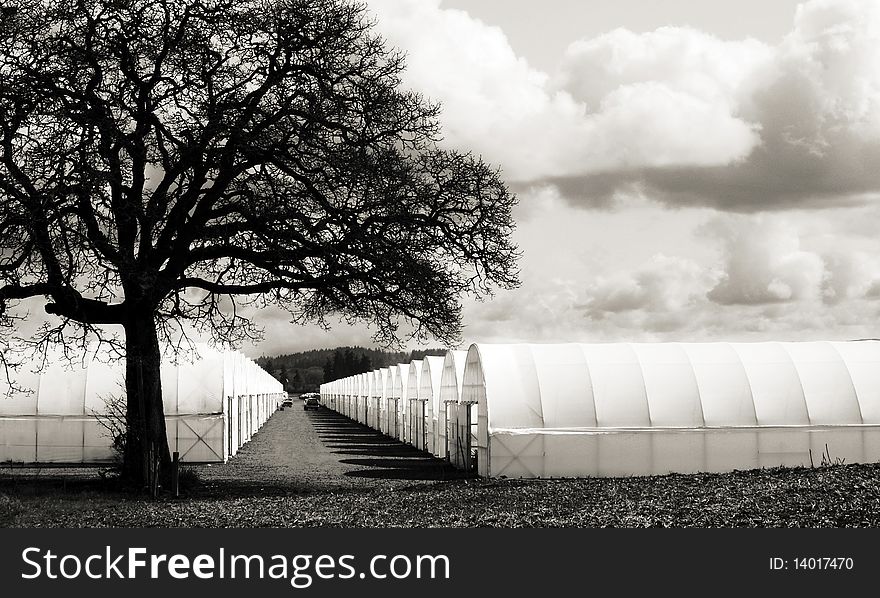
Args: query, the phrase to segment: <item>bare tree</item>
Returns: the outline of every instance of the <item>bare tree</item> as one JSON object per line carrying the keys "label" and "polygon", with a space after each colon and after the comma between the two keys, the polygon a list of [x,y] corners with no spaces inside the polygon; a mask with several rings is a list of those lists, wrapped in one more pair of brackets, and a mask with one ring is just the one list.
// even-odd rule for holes
{"label": "bare tree", "polygon": [[511,242],[513,198],[496,169],[472,156],[438,148],[438,107],[400,85],[405,59],[374,33],[364,6],[345,0],[6,0],[0,32],[0,326],[13,327],[11,307],[29,297],[46,297],[45,311],[59,317],[60,325],[42,330],[36,342],[59,340],[63,329],[101,335],[104,325],[121,325],[125,334],[127,417],[144,429],[126,449],[125,471],[137,480],[145,476],[143,457],[152,445],[165,464],[169,461],[159,375],[161,342],[178,337],[184,320],[221,341],[237,342],[258,332],[237,307],[277,305],[289,312],[293,323],[320,322],[331,315],[373,324],[382,343],[399,341],[402,322],[414,337],[456,342],[461,329],[460,296],[481,296],[517,285],[516,249]]}

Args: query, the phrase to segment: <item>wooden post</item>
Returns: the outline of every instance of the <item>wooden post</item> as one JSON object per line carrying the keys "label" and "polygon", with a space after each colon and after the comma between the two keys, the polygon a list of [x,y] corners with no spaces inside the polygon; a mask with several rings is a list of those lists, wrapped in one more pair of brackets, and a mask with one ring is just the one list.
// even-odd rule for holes
{"label": "wooden post", "polygon": [[174,497],[179,497],[179,451],[173,452],[171,477],[172,493]]}

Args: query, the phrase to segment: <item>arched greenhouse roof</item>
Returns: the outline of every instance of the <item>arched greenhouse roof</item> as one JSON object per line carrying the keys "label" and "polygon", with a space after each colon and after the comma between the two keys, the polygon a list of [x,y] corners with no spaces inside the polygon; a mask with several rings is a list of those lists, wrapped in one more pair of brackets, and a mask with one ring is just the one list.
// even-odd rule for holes
{"label": "arched greenhouse roof", "polygon": [[649,343],[472,345],[468,350],[461,401],[486,405],[489,430],[631,428],[687,428],[763,426],[823,426],[880,424],[880,341],[709,343]]}

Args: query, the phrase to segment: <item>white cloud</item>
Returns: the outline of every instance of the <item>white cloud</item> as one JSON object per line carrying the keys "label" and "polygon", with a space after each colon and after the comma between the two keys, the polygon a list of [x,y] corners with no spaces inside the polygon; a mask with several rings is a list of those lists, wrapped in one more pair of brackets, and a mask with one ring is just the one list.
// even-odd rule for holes
{"label": "white cloud", "polygon": [[589,107],[589,121],[611,124],[604,135],[594,135],[589,141],[600,139],[598,157],[619,146],[626,147],[631,158],[613,160],[605,164],[595,158],[582,165],[582,173],[601,169],[651,167],[674,165],[721,165],[743,159],[760,143],[759,125],[741,117],[741,106],[749,101],[749,91],[757,83],[759,74],[768,68],[772,50],[756,40],[729,42],[689,28],[665,27],[640,35],[621,28],[592,39],[575,42],[568,48],[555,84]]}
{"label": "white cloud", "polygon": [[876,298],[880,289],[880,258],[875,254],[838,250],[831,253],[823,254],[825,273],[822,286],[822,292],[823,300],[829,304],[837,304],[849,299]]}
{"label": "white cloud", "polygon": [[[806,223],[799,225],[778,215],[765,214],[752,216],[732,215],[719,216],[700,229],[702,235],[720,242],[723,247],[720,282],[706,296],[718,304],[760,305],[774,303],[802,304],[821,302],[832,304],[871,298],[871,291],[880,279],[880,247],[875,239],[848,232],[844,227],[847,219],[826,218],[824,230],[808,215],[804,215]],[[868,219],[876,220],[876,211],[867,213]]]}
{"label": "white cloud", "polygon": [[864,139],[876,140],[880,135],[880,39],[880,4],[872,0],[814,0],[798,7],[793,31],[784,41],[780,50],[780,61],[785,69],[799,76],[809,85],[805,87],[812,97],[820,125],[832,132],[844,130]]}
{"label": "white cloud", "polygon": [[634,272],[620,272],[607,276],[600,276],[586,288],[586,309],[591,318],[601,319],[608,313],[624,312],[641,309],[657,312],[673,312],[689,308],[701,300],[717,281],[717,274],[710,270],[706,270],[690,259],[657,254]]}
{"label": "white cloud", "polygon": [[[626,168],[653,166],[726,164],[745,157],[759,141],[758,127],[734,114],[738,101],[732,96],[737,78],[734,67],[744,72],[752,61],[763,59],[763,48],[758,42],[728,43],[738,49],[724,60],[707,61],[705,76],[683,76],[690,66],[682,59],[667,79],[649,65],[635,65],[642,53],[655,54],[651,41],[618,31],[593,43],[575,46],[566,62],[565,75],[555,82],[516,55],[500,28],[485,25],[461,11],[441,8],[439,0],[370,0],[368,7],[378,15],[378,28],[391,43],[407,51],[406,84],[443,104],[442,122],[448,144],[481,153],[489,160],[501,164],[509,180],[525,180]],[[606,71],[602,80],[594,82],[590,77],[604,61],[607,51],[632,64],[619,73]],[[683,29],[694,39],[693,46],[669,50],[687,55],[704,52],[699,44],[725,47],[723,41]],[[665,35],[671,39],[676,35],[670,30]]]}
{"label": "white cloud", "polygon": [[370,0],[369,7],[377,14],[379,27],[389,40],[408,52],[407,84],[444,103],[443,121],[448,144],[473,151],[502,166],[508,181],[553,180],[571,199],[587,205],[601,204],[613,190],[639,185],[658,199],[674,205],[709,205],[733,212],[863,202],[880,193],[880,11],[880,4],[871,0],[813,0],[800,5],[790,33],[775,47],[752,39],[729,41],[686,27],[664,27],[641,34],[619,29],[571,44],[553,75],[540,72],[516,55],[501,30],[478,21],[462,11],[441,8],[440,0]]}
{"label": "white cloud", "polygon": [[530,67],[525,60],[514,53],[501,29],[484,24],[462,11],[441,9],[439,0],[369,0],[369,9],[378,16],[377,29],[395,46],[406,52],[408,66],[403,83],[443,105],[442,121],[447,144],[472,151],[502,165],[511,178],[527,179],[566,172],[557,164],[566,151],[556,144],[566,139],[579,140],[578,129],[585,126],[580,117],[582,108],[566,94],[549,92],[547,75]]}
{"label": "white cloud", "polygon": [[[876,337],[880,308],[880,206],[867,201],[880,190],[880,44],[877,39],[880,3],[815,0],[802,5],[789,35],[774,47],[753,40],[727,41],[685,27],[667,27],[641,34],[620,30],[572,44],[555,74],[541,73],[515,54],[503,33],[459,11],[442,9],[439,0],[368,0],[384,36],[409,54],[406,84],[443,103],[446,142],[501,164],[509,181],[537,181],[520,186],[516,239],[523,251],[521,289],[500,293],[488,303],[466,303],[464,341],[732,340]],[[296,329],[303,343],[328,346],[370,337],[366,332],[335,326],[332,333]],[[292,333],[288,324],[267,326],[267,341],[279,334],[279,350]],[[602,209],[579,210],[586,201]],[[764,215],[728,214],[764,210]],[[579,192],[582,204],[569,202]],[[817,206],[837,208],[811,212]]]}
{"label": "white cloud", "polygon": [[[759,140],[740,158],[725,164],[667,164],[675,168],[619,169],[615,175],[598,178],[588,171],[574,172],[558,183],[579,203],[594,205],[598,196],[637,184],[653,196],[672,205],[709,205],[730,211],[849,205],[877,199],[880,188],[880,4],[867,0],[814,0],[800,5],[790,33],[776,47],[765,47],[755,42],[721,42],[703,34],[681,28],[667,28],[639,35],[621,31],[573,45],[562,82],[574,90],[576,99],[601,96],[617,85],[631,85],[635,81],[654,80],[729,112],[730,118],[751,124]],[[696,119],[694,126],[732,151],[745,146],[734,137],[726,139],[716,130]],[[614,56],[606,66],[599,63],[602,56]],[[682,127],[683,134],[694,133]]]}
{"label": "white cloud", "polygon": [[[880,336],[880,240],[873,231],[880,227],[880,207],[843,209],[825,213],[820,220],[812,210],[758,215],[740,215],[693,209],[663,210],[649,204],[634,203],[619,211],[594,212],[558,207],[555,215],[543,214],[526,223],[530,234],[521,241],[525,253],[523,287],[485,304],[470,305],[466,311],[466,340],[551,342],[615,340],[731,340],[847,338]],[[663,253],[650,253],[653,247],[663,247]]]}
{"label": "white cloud", "polygon": [[663,27],[654,31],[638,34],[621,28],[595,38],[576,41],[567,49],[557,76],[559,86],[570,91],[576,99],[584,101],[595,110],[600,105],[603,98],[622,87],[645,82],[654,82],[693,97],[723,105],[730,110],[736,110],[743,103],[748,101],[750,93],[757,84],[755,74],[767,68],[773,56],[773,50],[763,43],[750,39],[742,41],[724,41],[714,36],[686,27]]}
{"label": "white cloud", "polygon": [[802,249],[797,231],[791,226],[780,220],[758,216],[746,218],[719,218],[705,228],[705,233],[721,240],[724,245],[724,263],[722,279],[708,294],[709,299],[720,304],[761,304],[797,300],[814,300],[821,297],[821,290],[825,274],[825,264],[820,255]]}
{"label": "white cloud", "polygon": [[590,149],[581,154],[581,167],[585,172],[606,170],[689,165],[693,166],[726,164],[746,157],[759,141],[757,126],[737,118],[722,104],[696,96],[656,81],[647,81],[619,87],[604,97],[597,111],[589,116],[586,140]]}
{"label": "white cloud", "polygon": [[[543,341],[845,338],[876,336],[880,305],[880,208],[865,202],[880,190],[880,2],[814,0],[801,6],[790,34],[775,47],[752,40],[728,41],[685,27],[667,27],[641,34],[620,29],[572,44],[553,75],[537,71],[515,53],[502,32],[459,11],[442,9],[439,0],[368,0],[382,34],[409,55],[405,84],[444,104],[442,118],[447,144],[474,151],[503,166],[508,181],[553,181],[553,185],[522,186],[516,239],[524,252],[521,287],[484,303],[466,303],[464,341]],[[370,342],[367,327],[295,328],[280,317],[267,321],[264,352]],[[836,206],[836,210],[771,212],[759,216],[723,214],[806,206]],[[603,209],[582,211],[559,194],[565,176],[572,183],[566,192]],[[682,208],[665,210],[651,199]]]}

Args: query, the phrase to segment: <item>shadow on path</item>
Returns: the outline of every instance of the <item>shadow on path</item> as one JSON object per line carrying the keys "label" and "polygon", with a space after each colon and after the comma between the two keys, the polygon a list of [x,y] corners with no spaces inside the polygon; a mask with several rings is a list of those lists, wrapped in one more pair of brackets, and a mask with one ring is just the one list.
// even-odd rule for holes
{"label": "shadow on path", "polygon": [[376,479],[403,480],[446,480],[470,477],[470,475],[457,469],[447,462],[412,446],[385,435],[373,429],[327,409],[309,413],[310,419],[320,439],[332,453],[340,455],[351,455],[353,458],[343,458],[338,462],[357,467],[345,472],[345,476]]}

